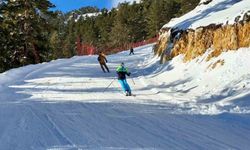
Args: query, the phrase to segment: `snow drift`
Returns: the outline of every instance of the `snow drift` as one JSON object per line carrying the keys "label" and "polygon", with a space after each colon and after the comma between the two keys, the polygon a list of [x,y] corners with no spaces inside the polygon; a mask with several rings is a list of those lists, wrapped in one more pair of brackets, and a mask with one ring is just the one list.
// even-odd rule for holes
{"label": "snow drift", "polygon": [[196,29],[200,27],[205,27],[210,25],[213,24],[220,25],[218,24],[227,25],[231,25],[235,24],[235,23],[243,20],[247,18],[244,18],[250,15],[250,0],[212,0],[212,1],[208,3],[203,3],[206,1],[201,1],[200,4],[195,9],[181,17],[172,19],[170,22],[163,26],[163,28],[177,28],[186,30],[187,29]]}

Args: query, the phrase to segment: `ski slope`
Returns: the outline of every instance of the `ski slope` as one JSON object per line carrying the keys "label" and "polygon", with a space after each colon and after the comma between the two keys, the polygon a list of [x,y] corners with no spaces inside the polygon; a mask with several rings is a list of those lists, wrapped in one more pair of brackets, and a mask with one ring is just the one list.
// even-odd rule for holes
{"label": "ski slope", "polygon": [[[77,56],[70,59],[60,59],[47,63],[32,65],[10,70],[0,75],[0,149],[8,150],[47,149],[52,150],[65,149],[69,150],[76,149],[102,149],[106,150],[129,149],[217,149],[236,149],[247,150],[250,146],[250,83],[250,60],[250,49],[242,49],[225,53],[209,62],[204,61],[205,55],[187,63],[182,63],[182,56],[178,56],[165,65],[159,65],[159,58],[152,56],[152,44],[135,49],[135,55],[129,56],[127,51],[108,56],[108,63],[111,73],[103,73],[97,61],[97,56]],[[124,96],[116,79],[115,69],[120,62],[124,62],[133,75],[127,79],[136,96],[128,97]],[[210,64],[220,59],[224,60],[224,64],[211,69]],[[112,81],[114,81],[109,88],[105,89]]]}

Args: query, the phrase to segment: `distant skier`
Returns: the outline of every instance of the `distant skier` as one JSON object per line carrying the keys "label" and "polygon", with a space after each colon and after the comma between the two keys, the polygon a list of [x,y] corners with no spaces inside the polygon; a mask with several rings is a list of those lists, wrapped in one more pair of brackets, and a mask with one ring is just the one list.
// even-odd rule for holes
{"label": "distant skier", "polygon": [[118,76],[118,81],[120,84],[122,88],[126,95],[127,96],[132,96],[131,90],[129,85],[126,80],[126,75],[129,76],[130,76],[131,73],[127,71],[129,70],[125,67],[123,62],[117,67],[116,71]]}
{"label": "distant skier", "polygon": [[129,55],[133,54],[134,56],[134,50],[132,46],[130,49],[130,51]]}
{"label": "distant skier", "polygon": [[[106,64],[108,62],[104,53],[103,52],[99,52],[98,60],[102,69],[104,73],[107,71],[108,73],[109,71],[109,69]],[[107,70],[105,72],[104,66],[106,69]]]}

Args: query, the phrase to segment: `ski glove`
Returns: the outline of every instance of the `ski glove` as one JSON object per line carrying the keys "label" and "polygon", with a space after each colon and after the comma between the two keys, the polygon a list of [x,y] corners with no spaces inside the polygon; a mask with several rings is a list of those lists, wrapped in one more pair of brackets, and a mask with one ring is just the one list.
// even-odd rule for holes
{"label": "ski glove", "polygon": [[126,74],[129,76],[132,74],[130,72]]}

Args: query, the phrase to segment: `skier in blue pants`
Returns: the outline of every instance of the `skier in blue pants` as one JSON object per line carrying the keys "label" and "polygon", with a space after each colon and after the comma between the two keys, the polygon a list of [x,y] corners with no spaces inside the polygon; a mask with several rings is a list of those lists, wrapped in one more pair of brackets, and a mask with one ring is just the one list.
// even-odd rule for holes
{"label": "skier in blue pants", "polygon": [[130,96],[132,95],[130,87],[126,80],[126,75],[129,76],[130,76],[131,73],[127,71],[129,70],[125,67],[123,62],[117,67],[116,71],[118,76],[118,81],[120,84],[123,90],[126,94],[126,96]]}

